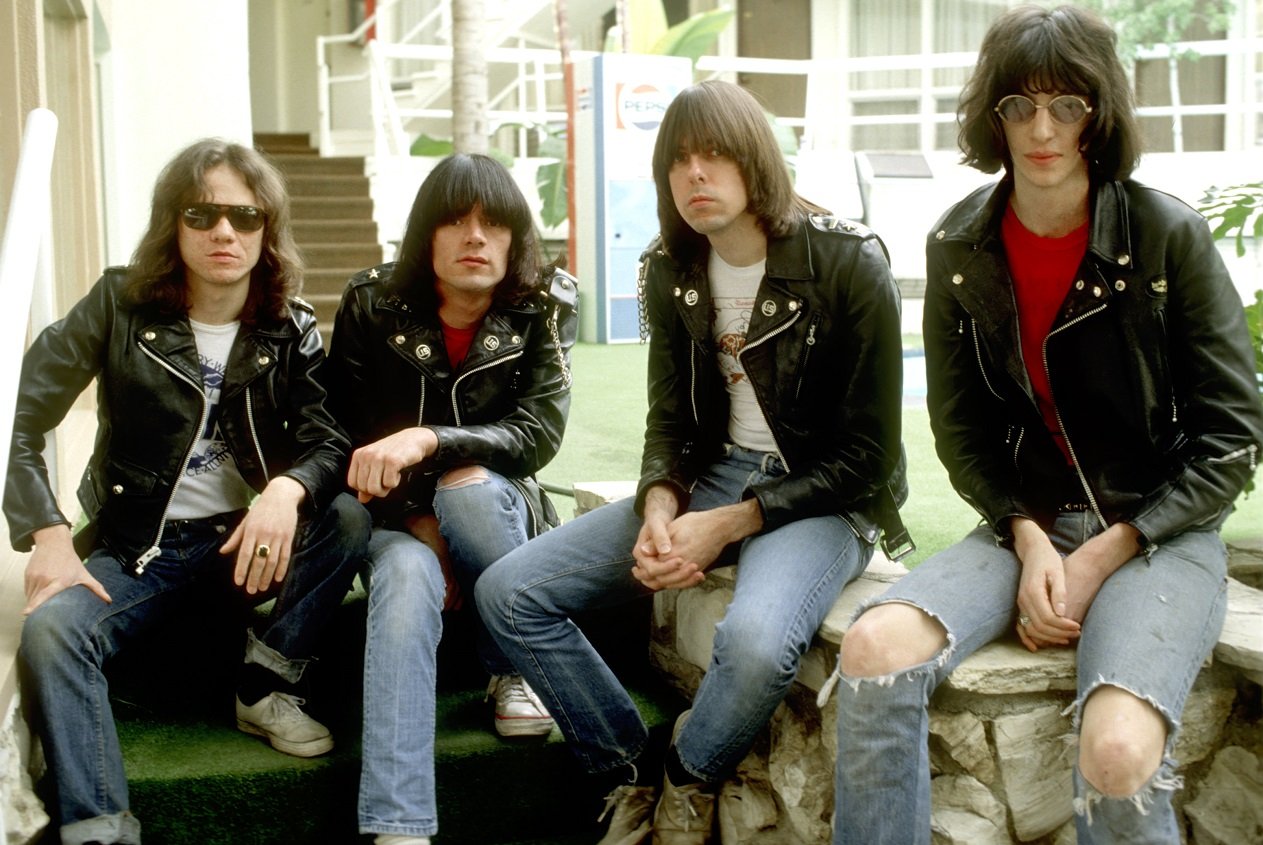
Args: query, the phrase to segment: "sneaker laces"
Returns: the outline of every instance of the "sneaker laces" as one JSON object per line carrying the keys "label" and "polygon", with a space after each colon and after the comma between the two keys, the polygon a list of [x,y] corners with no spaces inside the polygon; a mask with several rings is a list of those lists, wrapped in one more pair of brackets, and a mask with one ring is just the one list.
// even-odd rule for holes
{"label": "sneaker laces", "polygon": [[668,791],[672,794],[663,797],[673,801],[677,806],[678,812],[671,815],[680,815],[684,831],[692,831],[692,823],[700,819],[700,815],[694,805],[692,799],[700,795],[702,789],[697,786],[687,786],[685,787],[674,787]]}
{"label": "sneaker laces", "polygon": [[606,803],[603,810],[597,818],[598,823],[604,821],[607,815],[619,805],[630,792],[636,788],[633,784],[626,784],[615,787],[605,798]]}
{"label": "sneaker laces", "polygon": [[279,721],[294,721],[305,720],[310,718],[300,707],[306,703],[306,699],[287,693],[275,691],[271,695],[273,703],[272,711]]}
{"label": "sneaker laces", "polygon": [[494,696],[498,704],[507,704],[520,703],[539,707],[540,703],[535,697],[523,678],[519,675],[515,676],[502,675],[493,677],[490,684],[484,701]]}

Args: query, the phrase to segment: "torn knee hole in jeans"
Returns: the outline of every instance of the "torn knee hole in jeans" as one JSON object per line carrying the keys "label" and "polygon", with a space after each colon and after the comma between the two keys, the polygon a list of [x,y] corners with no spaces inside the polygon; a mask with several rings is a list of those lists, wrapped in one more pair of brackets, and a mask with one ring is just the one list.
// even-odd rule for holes
{"label": "torn knee hole in jeans", "polygon": [[1078,747],[1083,707],[1092,694],[1104,686],[1111,686],[1121,690],[1153,707],[1167,724],[1167,735],[1162,758],[1157,769],[1135,793],[1129,796],[1113,797],[1103,793],[1084,777],[1077,764],[1075,768],[1082,785],[1082,794],[1075,797],[1073,803],[1074,812],[1084,818],[1091,826],[1093,808],[1105,801],[1130,802],[1141,815],[1147,815],[1157,792],[1176,792],[1184,786],[1183,777],[1176,773],[1172,754],[1180,727],[1179,722],[1155,699],[1125,685],[1107,680],[1104,676],[1098,675],[1097,680],[1060,713],[1072,716],[1072,730],[1063,736],[1066,749]]}
{"label": "torn knee hole in jeans", "polygon": [[1106,801],[1131,803],[1140,815],[1147,815],[1158,791],[1175,792],[1182,788],[1184,784],[1183,777],[1175,773],[1174,768],[1167,758],[1164,758],[1158,769],[1140,789],[1132,795],[1116,798],[1106,795],[1098,790],[1079,772],[1079,778],[1082,783],[1082,794],[1075,797],[1073,801],[1073,809],[1076,814],[1084,817],[1089,826],[1093,823],[1092,813],[1094,808]]}
{"label": "torn knee hole in jeans", "polygon": [[490,479],[487,471],[481,467],[471,466],[450,470],[439,477],[436,487],[437,490],[451,490],[485,483]]}
{"label": "torn knee hole in jeans", "polygon": [[918,610],[939,623],[946,633],[947,643],[930,660],[889,673],[871,676],[852,676],[842,673],[840,654],[834,670],[822,686],[817,697],[817,706],[823,708],[839,681],[845,681],[853,692],[859,692],[863,685],[892,686],[900,679],[915,679],[935,672],[949,661],[955,649],[956,641],[953,633],[941,618],[922,607],[900,599],[886,600],[879,596],[862,604],[852,616],[851,625],[871,608],[881,604],[905,604]]}

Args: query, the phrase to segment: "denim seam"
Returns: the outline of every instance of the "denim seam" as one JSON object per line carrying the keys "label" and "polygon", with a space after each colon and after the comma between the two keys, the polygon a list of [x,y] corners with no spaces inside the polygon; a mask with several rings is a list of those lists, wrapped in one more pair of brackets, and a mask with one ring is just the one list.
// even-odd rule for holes
{"label": "denim seam", "polygon": [[[812,585],[811,589],[799,605],[797,615],[789,629],[799,642],[805,641],[803,650],[794,658],[793,673],[784,686],[787,691],[797,675],[802,656],[811,646],[811,638],[802,636],[805,620],[805,607],[812,605],[822,592],[825,584],[839,570],[846,555],[840,552],[829,567],[822,572]],[[710,755],[712,760],[729,756],[737,746],[734,738],[748,735],[761,729],[768,720],[764,719],[754,726],[752,717],[743,725],[741,730],[733,732],[729,741],[717,752]],[[680,761],[684,768],[695,776],[707,781],[714,781],[723,772],[715,767],[693,767],[681,757]],[[861,541],[857,540],[857,555],[862,552]],[[740,579],[740,561],[738,561],[736,578]],[[784,692],[780,699],[784,700]]]}
{"label": "denim seam", "polygon": [[[598,564],[580,569],[573,569],[522,585],[513,591],[505,606],[505,619],[540,677],[544,679],[552,698],[557,701],[563,700],[552,684],[552,679],[545,673],[528,640],[519,629],[515,610],[519,601],[528,591],[551,581],[571,578],[575,573],[606,568],[612,566],[627,566],[635,561],[631,556],[615,560],[603,561]],[[610,764],[598,763],[587,754],[572,746],[572,752],[583,759],[590,773],[596,774],[613,770],[623,766],[634,765],[634,761],[640,757],[648,740],[645,736],[627,756]],[[576,736],[580,733],[570,719],[569,714],[563,706],[558,713],[550,713],[555,721],[563,718],[569,728],[568,733]]]}

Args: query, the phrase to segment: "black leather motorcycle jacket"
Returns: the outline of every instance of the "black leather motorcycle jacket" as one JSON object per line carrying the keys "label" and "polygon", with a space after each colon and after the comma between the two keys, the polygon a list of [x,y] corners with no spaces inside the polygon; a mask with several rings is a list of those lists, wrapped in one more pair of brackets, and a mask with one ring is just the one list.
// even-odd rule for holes
{"label": "black leather motorcycle jacket", "polygon": [[[896,556],[912,547],[897,513],[907,494],[901,443],[902,355],[898,293],[883,243],[860,224],[822,215],[803,219],[789,236],[768,239],[766,264],[740,358],[788,471],[785,475],[753,486],[746,495],[758,499],[766,531],[809,516],[839,514],[867,541],[874,544],[882,533],[887,552]],[[717,363],[711,324],[711,295],[703,257],[699,263],[681,267],[656,239],[642,256],[642,292],[649,332],[649,409],[637,503],[639,513],[650,485],[670,483],[685,506],[693,483],[719,457],[728,438],[729,399]]]}
{"label": "black leather motorcycle jacket", "polygon": [[336,416],[346,427],[356,448],[409,427],[430,426],[438,440],[437,452],[410,470],[404,483],[389,496],[369,503],[376,523],[394,526],[409,512],[431,513],[436,478],[444,471],[466,465],[481,465],[511,480],[521,490],[531,511],[531,534],[557,523],[556,515],[532,476],[552,459],[560,447],[570,404],[569,354],[578,333],[577,286],[572,276],[556,270],[547,289],[515,307],[494,306],[486,315],[460,367],[454,370],[448,359],[440,321],[433,306],[425,307],[392,284],[394,262],[363,270],[350,279],[339,309],[331,346],[329,383]]}
{"label": "black leather motorcycle jacket", "polygon": [[1242,304],[1201,216],[1178,199],[1131,181],[1102,183],[1093,190],[1089,245],[1076,277],[1045,342],[1043,353],[1057,413],[1073,460],[1069,466],[1040,417],[1020,349],[1016,307],[999,227],[1012,185],[1006,180],[977,190],[948,211],[928,236],[928,277],[924,319],[930,416],[939,454],[957,491],[986,519],[1002,542],[1009,538],[1008,518],[1020,514],[1047,527],[1067,502],[1091,509],[1103,527],[1121,521],[1134,525],[1149,547],[1185,530],[1219,525],[1253,472],[1263,434],[1263,414]]}
{"label": "black leather motorcycle jacket", "polygon": [[[111,267],[67,316],[42,332],[24,357],[4,500],[13,548],[22,552],[32,548],[32,532],[52,524],[69,524],[56,502],[43,458],[45,433],[55,428],[93,378],[97,378],[97,429],[94,450],[77,492],[89,524],[76,535],[76,550],[83,556],[102,543],[139,575],[158,550],[168,508],[191,451],[206,422],[207,408],[194,335],[186,317],[163,316],[153,306],[132,304],[124,297],[125,269]],[[240,474],[258,492],[277,474],[295,479],[307,490],[306,508],[324,508],[344,487],[345,461],[350,442],[326,409],[326,392],[318,377],[325,357],[311,307],[300,300],[291,300],[288,319],[242,327],[234,343],[222,386],[219,423]]]}

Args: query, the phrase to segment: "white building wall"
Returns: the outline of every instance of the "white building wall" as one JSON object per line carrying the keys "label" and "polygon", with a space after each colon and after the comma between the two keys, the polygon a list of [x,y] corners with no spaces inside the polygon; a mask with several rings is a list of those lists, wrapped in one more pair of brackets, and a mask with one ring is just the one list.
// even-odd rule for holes
{"label": "white building wall", "polygon": [[164,0],[160,3],[114,2],[107,21],[108,45],[100,55],[101,156],[107,264],[126,264],[147,225],[153,185],[160,170],[179,149],[200,138],[213,135],[248,144],[252,143],[247,0]]}

